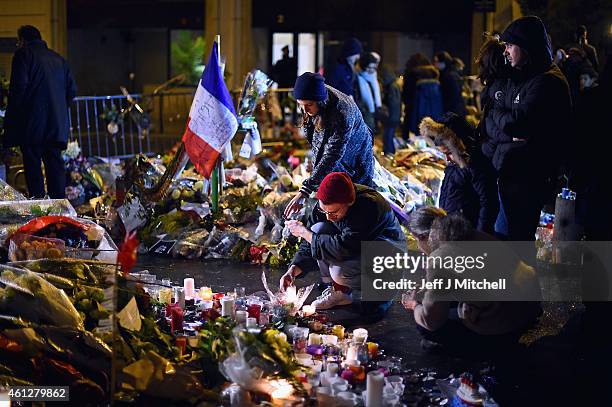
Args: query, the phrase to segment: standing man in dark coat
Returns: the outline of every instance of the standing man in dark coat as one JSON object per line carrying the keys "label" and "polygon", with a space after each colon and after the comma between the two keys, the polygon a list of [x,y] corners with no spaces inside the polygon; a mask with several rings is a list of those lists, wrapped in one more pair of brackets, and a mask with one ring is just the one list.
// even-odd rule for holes
{"label": "standing man in dark coat", "polygon": [[297,77],[297,63],[295,58],[289,56],[289,46],[285,45],[282,49],[283,56],[275,64],[273,68],[273,78],[278,84],[279,88],[291,88],[294,84]]}
{"label": "standing man in dark coat", "polygon": [[500,198],[500,213],[495,231],[510,240],[533,241],[541,209],[550,190],[550,179],[555,176],[564,153],[571,114],[571,102],[569,89],[566,79],[557,66],[552,63],[552,53],[550,41],[543,23],[537,16],[526,16],[513,21],[502,34],[501,38],[506,44],[505,55],[513,69],[504,97],[500,101],[496,100],[491,112],[491,116],[495,124],[511,141],[498,144],[493,159],[493,164],[499,171],[498,185]]}
{"label": "standing man in dark coat", "polygon": [[58,54],[48,48],[37,28],[26,25],[18,29],[18,49],[13,56],[9,95],[6,117],[6,128],[5,147],[19,146],[22,153],[28,190],[31,197],[41,198],[46,196],[40,161],[44,161],[48,193],[51,198],[65,198],[65,170],[61,152],[66,148],[69,131],[68,112],[69,104],[76,94],[76,86],[66,61]]}
{"label": "standing man in dark coat", "polygon": [[356,38],[352,37],[345,41],[342,48],[341,55],[336,65],[331,69],[327,79],[327,84],[347,95],[351,96],[355,95],[356,82],[357,78],[355,70],[356,70],[355,64],[359,60],[362,49],[361,42]]}
{"label": "standing man in dark coat", "polygon": [[576,30],[576,38],[577,46],[581,48],[585,53],[587,58],[591,64],[595,71],[599,72],[599,62],[596,48],[588,43],[587,34],[587,28],[583,25],[579,25]]}

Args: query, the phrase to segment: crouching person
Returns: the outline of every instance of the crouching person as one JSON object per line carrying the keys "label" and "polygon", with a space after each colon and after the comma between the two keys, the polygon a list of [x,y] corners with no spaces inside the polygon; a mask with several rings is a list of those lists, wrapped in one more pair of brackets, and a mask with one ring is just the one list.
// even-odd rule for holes
{"label": "crouching person", "polygon": [[371,188],[353,183],[348,175],[342,172],[334,172],[326,176],[320,185],[316,195],[318,202],[305,226],[299,221],[286,221],[292,234],[303,239],[299,249],[290,267],[280,281],[281,289],[291,285],[295,278],[313,270],[319,269],[323,282],[330,285],[313,303],[317,310],[327,309],[337,306],[353,304],[358,307],[363,314],[385,314],[391,302],[361,302],[361,243],[369,241],[386,241],[405,246],[405,237],[390,206],[383,196]]}
{"label": "crouching person", "polygon": [[[494,262],[495,269],[482,269],[497,274],[507,276],[506,280],[508,287],[506,292],[491,292],[491,290],[479,290],[475,293],[467,294],[458,289],[442,290],[425,290],[403,304],[406,309],[413,310],[417,328],[425,340],[421,342],[423,349],[441,348],[451,353],[478,356],[487,356],[498,355],[513,348],[523,334],[537,322],[537,317],[541,314],[540,295],[540,289],[534,269],[524,263],[503,243],[488,235],[475,230],[466,219],[459,215],[448,215],[442,210],[431,207],[422,207],[411,218],[409,228],[416,238],[420,249],[431,258],[457,256],[459,246],[465,255],[465,245],[451,243],[475,241],[490,242],[486,245],[489,260]],[[456,279],[464,278],[455,271],[434,266],[426,270],[428,281],[433,281],[441,277]],[[531,301],[512,301],[512,299],[528,299]]]}

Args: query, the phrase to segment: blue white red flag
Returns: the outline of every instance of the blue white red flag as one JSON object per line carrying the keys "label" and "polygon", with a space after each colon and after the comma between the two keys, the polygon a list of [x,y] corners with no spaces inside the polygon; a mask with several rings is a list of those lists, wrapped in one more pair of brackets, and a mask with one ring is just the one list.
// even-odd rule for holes
{"label": "blue white red flag", "polygon": [[209,179],[221,153],[225,148],[227,143],[233,138],[238,128],[238,123],[234,106],[229,92],[223,80],[218,60],[218,52],[217,43],[214,41],[212,51],[200,81],[191,107],[185,132],[182,138],[187,154],[199,173]]}

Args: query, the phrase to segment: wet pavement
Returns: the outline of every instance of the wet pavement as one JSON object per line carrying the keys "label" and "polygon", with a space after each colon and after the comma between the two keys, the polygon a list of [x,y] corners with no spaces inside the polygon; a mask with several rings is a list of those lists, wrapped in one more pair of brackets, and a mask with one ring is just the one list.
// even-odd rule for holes
{"label": "wet pavement", "polygon": [[[582,307],[574,304],[545,304],[545,325],[531,337],[530,346],[514,350],[500,349],[494,360],[480,360],[476,358],[456,357],[441,353],[423,351],[420,345],[421,340],[411,313],[405,311],[401,304],[396,301],[392,306],[385,318],[375,323],[364,323],[350,306],[328,312],[331,321],[343,324],[348,328],[363,327],[367,329],[373,341],[378,342],[386,354],[401,357],[406,369],[428,368],[436,372],[439,378],[468,371],[476,374],[483,373],[494,378],[493,393],[501,406],[508,405],[573,405],[587,394],[579,390],[580,395],[573,398],[558,390],[561,383],[577,383],[582,386],[593,384],[594,368],[604,366],[607,361],[598,346],[585,346],[581,318]],[[263,291],[261,277],[263,270],[271,287],[275,287],[285,270],[272,270],[255,265],[245,264],[224,260],[190,260],[151,256],[140,256],[136,270],[148,270],[159,278],[169,278],[177,283],[188,277],[194,277],[196,286],[210,286],[218,292],[233,291],[236,286],[245,286],[247,294]],[[296,281],[298,287],[316,283],[319,278],[314,272]],[[315,289],[306,303],[310,303],[319,292]],[[612,350],[612,344],[608,343],[609,349]]]}

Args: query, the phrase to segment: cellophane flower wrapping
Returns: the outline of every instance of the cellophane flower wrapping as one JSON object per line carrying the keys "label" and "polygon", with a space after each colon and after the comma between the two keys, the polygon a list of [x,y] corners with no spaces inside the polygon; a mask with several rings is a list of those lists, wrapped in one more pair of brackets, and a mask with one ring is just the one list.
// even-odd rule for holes
{"label": "cellophane flower wrapping", "polygon": [[288,287],[286,290],[280,290],[276,293],[272,292],[268,285],[265,272],[262,275],[262,281],[265,290],[273,306],[274,305],[283,305],[288,311],[289,316],[295,316],[301,308],[313,289],[315,284],[297,289],[295,286]]}

